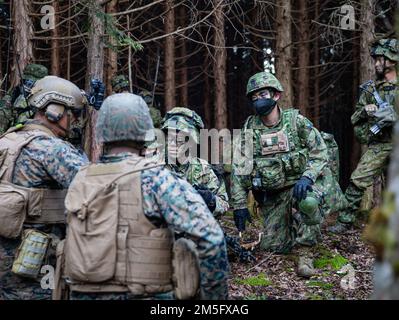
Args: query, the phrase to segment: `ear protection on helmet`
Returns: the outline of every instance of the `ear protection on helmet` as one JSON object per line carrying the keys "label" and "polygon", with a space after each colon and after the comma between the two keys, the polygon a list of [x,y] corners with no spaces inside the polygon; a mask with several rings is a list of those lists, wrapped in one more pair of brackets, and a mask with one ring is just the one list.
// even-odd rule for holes
{"label": "ear protection on helmet", "polygon": [[65,111],[65,106],[58,104],[51,104],[47,106],[46,110],[45,115],[49,121],[53,122],[57,122],[60,121]]}

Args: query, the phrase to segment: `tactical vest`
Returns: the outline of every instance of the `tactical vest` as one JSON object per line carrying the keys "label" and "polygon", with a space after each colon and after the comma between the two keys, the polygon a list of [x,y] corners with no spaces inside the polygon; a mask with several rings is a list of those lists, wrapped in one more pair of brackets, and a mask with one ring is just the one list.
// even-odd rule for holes
{"label": "tactical vest", "polygon": [[302,175],[306,168],[308,160],[308,151],[305,145],[301,143],[297,130],[296,123],[299,111],[295,109],[282,110],[281,120],[278,126],[273,128],[269,128],[264,125],[256,126],[250,123],[252,116],[248,119],[244,126],[244,130],[249,129],[253,129],[254,138],[254,169],[252,173],[252,184],[254,189],[266,191],[273,191],[286,188],[294,184]]}
{"label": "tactical vest", "polygon": [[36,138],[41,137],[53,137],[54,135],[51,131],[42,125],[32,124],[28,124],[21,129],[13,128],[9,129],[5,134],[0,137],[0,236],[8,238],[17,238],[21,234],[23,223],[40,224],[65,223],[64,206],[66,190],[57,190],[33,188],[27,188],[13,184],[12,180],[15,164],[23,148]]}
{"label": "tactical vest", "polygon": [[68,230],[64,248],[65,262],[64,273],[72,291],[87,292],[130,292],[136,295],[151,295],[172,290],[172,258],[173,236],[169,229],[156,227],[145,217],[142,205],[141,171],[161,165],[154,160],[141,157],[132,157],[120,162],[104,164],[98,163],[82,167],[69,188],[65,203],[67,211]]}

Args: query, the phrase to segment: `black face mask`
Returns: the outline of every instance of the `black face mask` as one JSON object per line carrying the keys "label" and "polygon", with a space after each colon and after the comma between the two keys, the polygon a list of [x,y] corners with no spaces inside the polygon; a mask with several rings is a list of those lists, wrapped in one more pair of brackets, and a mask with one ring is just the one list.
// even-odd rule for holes
{"label": "black face mask", "polygon": [[262,98],[264,99],[259,99],[253,102],[253,107],[255,108],[256,114],[260,115],[261,116],[265,116],[271,113],[271,112],[274,108],[275,107],[277,102],[274,99],[270,98]]}

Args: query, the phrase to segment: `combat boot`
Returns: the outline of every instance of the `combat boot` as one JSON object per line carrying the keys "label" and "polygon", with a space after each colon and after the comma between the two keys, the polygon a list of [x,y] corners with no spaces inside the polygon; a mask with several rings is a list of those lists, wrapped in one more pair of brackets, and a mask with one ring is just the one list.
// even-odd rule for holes
{"label": "combat boot", "polygon": [[337,221],[335,225],[328,227],[327,230],[329,233],[340,234],[342,234],[350,230],[352,225],[352,224],[347,223],[343,223],[339,221]]}
{"label": "combat boot", "polygon": [[308,278],[309,278],[315,274],[315,270],[313,264],[313,259],[309,257],[305,256],[300,256],[299,258],[297,271],[297,275],[301,277]]}

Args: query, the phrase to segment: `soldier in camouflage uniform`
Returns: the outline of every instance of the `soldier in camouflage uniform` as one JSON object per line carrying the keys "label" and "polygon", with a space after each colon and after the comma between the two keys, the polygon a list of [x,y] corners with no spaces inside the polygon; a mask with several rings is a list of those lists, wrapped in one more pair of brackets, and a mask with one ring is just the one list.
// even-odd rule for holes
{"label": "soldier in camouflage uniform", "polygon": [[[143,215],[147,218],[145,223],[139,218],[129,226],[127,238],[132,237],[135,231],[138,239],[142,236],[137,234],[146,228],[155,229],[145,238],[148,244],[140,249],[140,240],[135,245],[133,236],[131,243],[132,248],[118,247],[118,254],[126,249],[130,259],[123,260],[133,264],[128,264],[125,269],[137,274],[135,278],[127,281],[115,280],[111,282],[119,288],[118,292],[112,292],[112,289],[100,290],[103,283],[95,284],[98,289],[85,292],[84,288],[89,288],[90,284],[75,284],[74,276],[69,276],[70,280],[71,299],[129,299],[148,298],[165,299],[173,296],[160,293],[165,291],[165,283],[170,284],[171,276],[161,285],[156,278],[162,275],[158,267],[164,263],[163,268],[170,268],[170,254],[154,255],[149,242],[157,235],[171,230],[183,233],[197,244],[197,251],[199,262],[201,297],[207,299],[224,299],[228,297],[227,287],[228,263],[223,232],[201,197],[189,183],[178,178],[164,167],[162,163],[154,159],[141,156],[145,143],[154,139],[152,132],[153,126],[146,104],[140,96],[127,93],[110,95],[104,102],[99,114],[96,130],[98,141],[104,144],[104,152],[99,163],[83,168],[77,175],[69,190],[66,200],[68,215],[79,214],[79,202],[87,203],[80,190],[85,188],[84,184],[97,179],[112,179],[112,172],[120,175],[116,168],[124,167],[128,170],[141,163],[147,163],[138,170],[137,181],[138,189],[141,189],[141,195],[128,211],[120,209],[119,217],[128,217],[132,214]],[[166,237],[154,249],[168,248],[170,237]],[[144,268],[153,274],[153,278],[141,274],[137,269]],[[68,235],[74,233],[73,228],[80,226],[69,223]],[[65,251],[65,267],[72,260]],[[152,283],[152,292],[146,291],[148,283]],[[127,194],[126,199],[135,199],[134,195]],[[65,247],[72,243],[67,236]],[[135,255],[136,250],[143,250],[139,256]],[[137,183],[126,180],[129,186]],[[95,172],[96,177],[91,178],[90,172]],[[136,259],[141,259],[141,264],[135,264]],[[109,175],[102,178],[101,172]],[[74,193],[80,196],[73,200]],[[190,274],[187,278],[195,277],[195,274]],[[89,270],[97,270],[92,265]],[[125,172],[124,176],[128,179],[129,175]],[[143,223],[147,225],[144,229]]]}
{"label": "soldier in camouflage uniform", "polygon": [[[276,105],[284,89],[272,73],[260,72],[250,78],[247,87],[247,95],[252,101],[256,114],[247,119],[242,130],[241,144],[246,138],[246,134],[251,134],[248,139],[253,139],[253,157],[242,155],[242,161],[236,161],[237,149],[240,143],[236,141],[234,146],[231,194],[231,203],[234,210],[234,217],[236,225],[239,231],[244,231],[246,221],[251,219],[247,206],[247,195],[251,189],[264,217],[264,236],[261,243],[261,248],[280,253],[288,253],[297,243],[300,253],[298,272],[300,276],[311,276],[314,271],[310,252],[306,247],[315,245],[320,237],[320,225],[324,216],[331,212],[335,212],[345,205],[345,199],[341,190],[328,165],[328,152],[327,147],[320,133],[307,118],[299,114],[297,109],[288,109],[284,110]],[[311,214],[301,209],[302,200],[310,201],[313,208]],[[252,168],[251,172],[246,172],[242,169],[250,164]]]}
{"label": "soldier in camouflage uniform", "polygon": [[32,87],[36,81],[48,75],[48,70],[45,66],[38,64],[28,64],[25,68],[22,75],[22,84],[6,94],[0,102],[0,134],[4,133],[9,128],[19,123],[24,123],[28,119],[32,118],[33,114],[33,111],[26,107],[26,99]]}
{"label": "soldier in camouflage uniform", "polygon": [[[56,210],[59,216],[55,220],[50,214],[56,213],[48,211],[44,199],[37,203],[30,199],[25,208],[29,208],[22,230],[33,229],[50,235],[55,239],[63,238],[65,217],[63,201],[66,194],[61,191],[67,188],[80,167],[88,162],[73,146],[63,140],[67,137],[71,125],[76,121],[86,104],[86,99],[78,87],[66,80],[52,76],[48,76],[36,82],[28,99],[29,106],[36,112],[33,119],[29,120],[24,124],[9,129],[5,135],[0,138],[0,162],[1,166],[0,196],[8,195],[4,191],[10,185],[18,189],[19,186],[26,187],[32,195],[37,192],[42,193],[44,198],[48,194],[50,198],[56,194],[60,197],[50,210]],[[0,235],[0,299],[50,299],[52,290],[42,289],[38,279],[25,278],[15,274],[10,270],[21,242],[21,236],[10,238]],[[21,140],[24,145],[20,151],[16,150],[12,151],[12,142]],[[5,202],[1,201],[0,206],[0,215],[6,211]],[[16,157],[15,163],[10,164],[8,158]],[[50,253],[50,265],[55,259]],[[2,225],[0,229],[4,229],[5,225]],[[41,216],[35,216],[40,212]]]}
{"label": "soldier in camouflage uniform", "polygon": [[201,194],[214,216],[219,217],[229,209],[228,198],[224,182],[220,181],[209,163],[205,160],[195,156],[189,156],[185,159],[186,163],[180,163],[178,159],[179,150],[186,142],[183,135],[179,135],[179,133],[184,133],[192,137],[196,146],[200,141],[200,130],[204,128],[203,122],[200,116],[195,112],[187,108],[175,107],[167,113],[162,122],[161,128],[167,135],[167,159],[172,156],[174,163],[167,161],[167,168],[171,170],[181,178],[187,180]]}
{"label": "soldier in camouflage uniform", "polygon": [[[146,90],[139,91],[139,94],[145,101],[150,111],[150,115],[152,119],[155,128],[159,128],[161,123],[162,117],[160,112],[154,105],[152,96],[150,92]],[[126,76],[122,75],[118,75],[112,78],[111,84],[113,92],[118,93],[129,93],[130,91],[129,87],[130,87],[129,81]]]}
{"label": "soldier in camouflage uniform", "polygon": [[[375,61],[375,68],[377,76],[377,82],[370,81],[361,86],[363,92],[360,96],[355,112],[351,118],[355,133],[360,143],[367,144],[368,148],[361,158],[357,167],[351,176],[349,185],[345,193],[348,203],[348,208],[339,215],[337,224],[329,229],[331,232],[338,233],[344,232],[349,229],[355,220],[356,214],[360,206],[362,198],[367,188],[373,185],[376,178],[386,170],[390,154],[392,150],[392,128],[397,118],[397,111],[394,107],[399,88],[397,82],[397,78],[395,66],[399,59],[399,48],[396,39],[383,39],[378,41],[372,46],[371,53]],[[374,89],[383,100],[389,104],[386,108],[379,108],[374,93]],[[377,133],[372,133],[371,128],[378,123],[383,128]]]}

